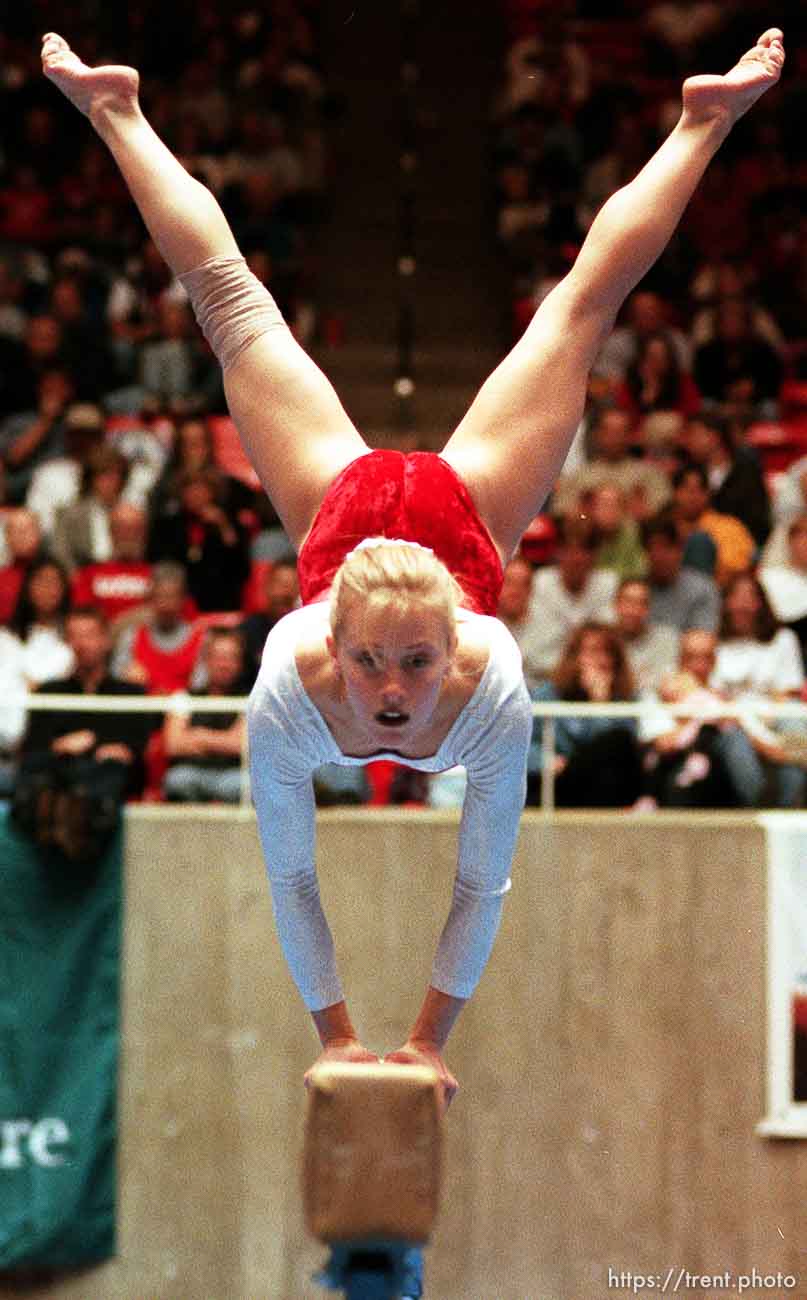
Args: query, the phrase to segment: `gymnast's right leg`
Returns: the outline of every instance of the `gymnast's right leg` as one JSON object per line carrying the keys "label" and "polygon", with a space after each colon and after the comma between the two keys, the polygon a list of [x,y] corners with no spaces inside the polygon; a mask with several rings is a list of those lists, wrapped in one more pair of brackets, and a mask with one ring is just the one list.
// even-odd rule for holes
{"label": "gymnast's right leg", "polygon": [[43,38],[42,56],[45,75],[85,114],[113,155],[152,238],[173,273],[183,280],[202,326],[221,363],[229,408],[253,463],[293,543],[299,548],[329,485],[342,469],[369,449],[347,415],[328,380],[297,343],[267,291],[246,268],[229,225],[214,195],[184,169],[147,123],[138,101],[138,73],[124,66],[87,67],[60,36],[50,33]]}

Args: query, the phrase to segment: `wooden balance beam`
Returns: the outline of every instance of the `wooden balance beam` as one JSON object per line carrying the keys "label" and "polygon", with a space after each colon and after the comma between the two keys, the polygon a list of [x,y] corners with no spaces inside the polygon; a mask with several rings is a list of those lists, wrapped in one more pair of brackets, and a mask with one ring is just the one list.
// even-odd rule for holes
{"label": "wooden balance beam", "polygon": [[442,1165],[442,1113],[440,1080],[432,1068],[382,1063],[322,1066],[310,1075],[303,1161],[304,1212],[309,1232],[332,1248],[332,1259],[320,1280],[333,1287],[342,1286],[350,1299],[393,1300],[399,1296],[420,1295],[419,1282],[402,1291],[411,1270],[420,1270],[419,1247],[429,1240],[437,1215]]}

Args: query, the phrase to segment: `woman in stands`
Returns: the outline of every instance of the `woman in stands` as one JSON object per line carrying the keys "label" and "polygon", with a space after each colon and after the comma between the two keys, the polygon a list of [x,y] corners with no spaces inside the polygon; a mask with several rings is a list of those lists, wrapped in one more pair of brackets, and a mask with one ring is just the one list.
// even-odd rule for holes
{"label": "woman in stands", "polygon": [[314,869],[314,808],[310,772],[322,762],[361,763],[383,754],[429,772],[463,764],[468,773],[454,897],[422,1008],[404,1048],[386,1059],[431,1063],[441,1073],[447,1102],[458,1087],[441,1058],[451,1027],[485,966],[499,921],[523,801],[531,716],[517,646],[494,615],[503,567],[555,481],[583,412],[588,372],[625,298],[658,258],[706,167],[737,119],[779,78],[784,58],[781,31],[770,28],[726,76],[696,76],[684,83],[681,121],[636,178],[609,198],[593,222],[573,269],[543,302],[523,336],[485,384],[441,454],[369,451],[327,380],[296,342],[264,287],[249,272],[217,201],[186,172],[155,134],[138,107],[138,72],[125,66],[87,67],[55,33],[43,38],[43,71],[88,118],[115,158],[158,249],[190,294],[198,319],[222,365],[229,407],[264,486],[297,550],[303,608],[283,618],[270,635],[250,711],[253,786],[281,944],[321,1037],[324,1059],[375,1060],[360,1044],[343,999]]}

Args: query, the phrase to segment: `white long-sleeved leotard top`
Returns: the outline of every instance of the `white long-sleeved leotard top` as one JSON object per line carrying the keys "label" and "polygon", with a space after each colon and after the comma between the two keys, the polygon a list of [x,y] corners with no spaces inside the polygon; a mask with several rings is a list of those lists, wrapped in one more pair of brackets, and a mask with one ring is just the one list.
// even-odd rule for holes
{"label": "white long-sleeved leotard top", "polygon": [[481,679],[437,751],[428,758],[406,758],[390,750],[360,758],[343,755],[321,714],[304,689],[295,661],[296,646],[323,621],[323,605],[314,603],[282,617],[268,636],[258,677],[251,694],[248,716],[252,791],[268,873],[278,936],[289,968],[308,1009],[318,1010],[343,1000],[331,934],[322,909],[315,866],[315,806],[311,773],[325,763],[354,765],[388,757],[420,771],[439,772],[461,764],[467,771],[467,788],[460,823],[458,865],[450,911],[440,939],[431,977],[432,986],[456,998],[470,997],[488,959],[499,924],[504,894],[510,889],[509,872],[525,797],[526,761],[532,726],[531,704],[523,678],[520,650],[506,627],[496,619],[460,609],[457,621],[482,623],[490,653]]}

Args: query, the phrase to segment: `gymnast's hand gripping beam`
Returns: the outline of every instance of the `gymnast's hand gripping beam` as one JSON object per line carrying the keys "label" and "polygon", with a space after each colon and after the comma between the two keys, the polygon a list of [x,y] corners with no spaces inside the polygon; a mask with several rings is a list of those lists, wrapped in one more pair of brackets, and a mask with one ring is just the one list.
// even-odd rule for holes
{"label": "gymnast's hand gripping beam", "polygon": [[421,1296],[422,1247],[429,1239],[437,1216],[442,1166],[442,1108],[440,1082],[436,1070],[381,1062],[369,1064],[335,1064],[316,1067],[310,1076],[303,1162],[304,1211],[308,1230],[331,1248],[331,1258],[318,1280],[333,1288],[343,1288],[347,1300],[397,1300]]}

